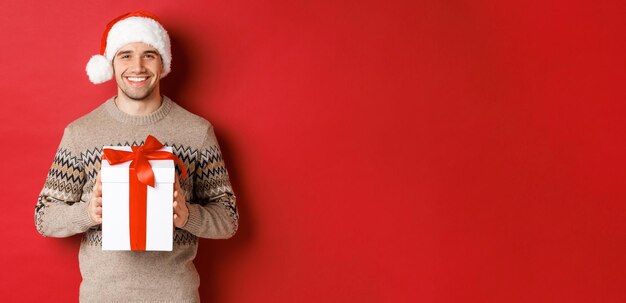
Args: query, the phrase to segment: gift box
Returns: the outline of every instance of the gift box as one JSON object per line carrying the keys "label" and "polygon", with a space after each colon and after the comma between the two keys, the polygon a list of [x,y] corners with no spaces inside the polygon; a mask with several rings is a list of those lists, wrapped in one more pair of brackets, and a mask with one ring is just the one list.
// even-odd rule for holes
{"label": "gift box", "polygon": [[171,251],[173,242],[173,182],[175,182],[175,165],[173,160],[181,161],[172,154],[172,147],[165,147],[150,135],[143,146],[104,146],[101,168],[102,194],[102,250],[165,251]]}

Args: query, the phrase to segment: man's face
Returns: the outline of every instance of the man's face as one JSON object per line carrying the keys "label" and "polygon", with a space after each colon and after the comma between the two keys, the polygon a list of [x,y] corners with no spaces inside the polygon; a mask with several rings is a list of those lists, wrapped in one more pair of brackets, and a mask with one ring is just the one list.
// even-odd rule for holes
{"label": "man's face", "polygon": [[118,93],[122,93],[131,99],[139,101],[150,97],[159,86],[160,77],[163,70],[163,65],[161,57],[156,49],[145,43],[138,42],[128,44],[121,48],[116,54],[113,60],[113,67],[118,88]]}

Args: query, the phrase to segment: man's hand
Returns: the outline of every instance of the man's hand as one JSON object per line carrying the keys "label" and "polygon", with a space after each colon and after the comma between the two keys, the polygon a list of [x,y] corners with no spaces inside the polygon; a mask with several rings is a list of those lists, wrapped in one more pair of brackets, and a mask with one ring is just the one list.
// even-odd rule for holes
{"label": "man's hand", "polygon": [[88,214],[92,221],[97,222],[95,223],[102,224],[102,186],[100,172],[99,170],[94,187],[88,204],[87,209]]}
{"label": "man's hand", "polygon": [[189,217],[189,211],[179,183],[178,177],[176,174],[174,185],[173,205],[174,215],[174,227],[181,228],[186,225]]}

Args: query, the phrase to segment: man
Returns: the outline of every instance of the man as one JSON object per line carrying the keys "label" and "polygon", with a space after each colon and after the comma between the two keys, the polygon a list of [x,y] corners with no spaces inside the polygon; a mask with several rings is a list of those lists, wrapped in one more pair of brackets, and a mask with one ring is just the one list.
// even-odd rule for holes
{"label": "man", "polygon": [[[232,237],[238,228],[238,213],[229,179],[212,126],[209,122],[185,110],[160,93],[160,80],[170,72],[172,58],[168,34],[153,14],[142,11],[122,15],[109,23],[103,36],[101,54],[92,57],[87,65],[87,73],[91,81],[96,84],[107,81],[114,77],[117,83],[117,94],[86,115],[69,124],[66,128],[36,206],[35,221],[37,229],[42,235],[50,237],[66,237],[84,232],[79,254],[79,262],[82,279],[80,287],[80,300],[84,302],[107,302],[156,301],[199,302],[199,276],[192,262],[197,252],[198,237],[220,239]],[[184,180],[177,176],[172,203],[175,229],[172,252],[102,251],[102,192],[100,170],[102,147],[109,145],[141,145],[150,133],[165,145],[173,148],[173,153],[185,163],[183,168],[177,168],[178,176],[184,168],[188,174]]]}

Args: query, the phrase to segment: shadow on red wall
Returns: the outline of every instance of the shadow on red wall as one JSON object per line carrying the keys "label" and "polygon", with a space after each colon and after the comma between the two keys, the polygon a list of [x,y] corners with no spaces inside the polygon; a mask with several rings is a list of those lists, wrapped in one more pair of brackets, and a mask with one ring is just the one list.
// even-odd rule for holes
{"label": "shadow on red wall", "polygon": [[[233,238],[225,240],[200,239],[197,256],[194,263],[199,274],[201,283],[199,291],[203,301],[218,302],[225,301],[220,289],[232,289],[232,286],[222,285],[220,276],[229,272],[229,268],[237,262],[236,255],[248,247],[253,238],[253,229],[254,223],[251,215],[243,211],[246,197],[250,196],[242,182],[244,171],[233,161],[227,161],[231,159],[238,159],[243,152],[235,150],[235,144],[216,127],[216,134],[230,177],[231,182],[237,198],[238,209],[240,216],[239,227],[237,233]],[[168,26],[172,44],[172,52],[175,56],[176,69],[162,82],[162,91],[184,108],[210,121],[209,117],[203,116],[201,112],[206,103],[211,102],[212,87],[196,87],[199,78],[204,82],[214,83],[216,81],[207,81],[213,74],[211,69],[213,60],[211,49],[197,46],[192,36],[187,35],[185,30],[178,30],[173,26]],[[202,100],[191,100],[186,97],[191,89],[201,89]],[[201,71],[195,68],[198,66],[204,66]]]}

